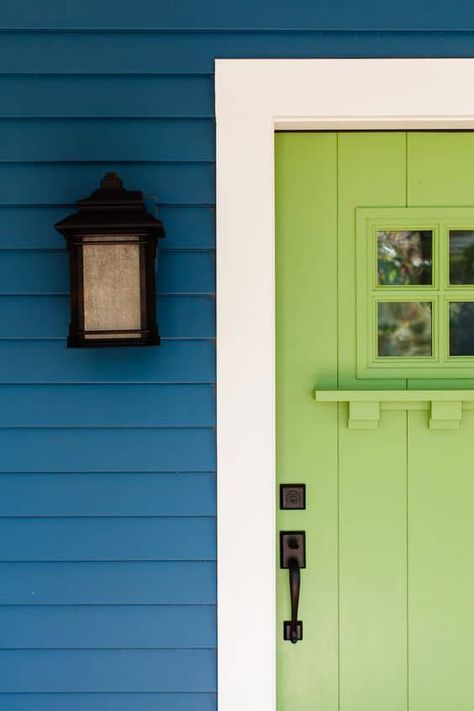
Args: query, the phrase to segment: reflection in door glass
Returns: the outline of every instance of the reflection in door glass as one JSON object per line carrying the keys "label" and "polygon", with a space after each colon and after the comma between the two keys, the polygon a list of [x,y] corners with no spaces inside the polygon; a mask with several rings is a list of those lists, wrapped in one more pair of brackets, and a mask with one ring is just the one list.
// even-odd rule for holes
{"label": "reflection in door glass", "polygon": [[432,352],[432,310],[430,302],[378,302],[378,356],[430,356]]}
{"label": "reflection in door glass", "polygon": [[451,302],[449,305],[449,325],[450,355],[457,356],[474,356],[474,302]]}
{"label": "reflection in door glass", "polygon": [[398,231],[377,231],[378,275],[378,284],[383,285],[420,285],[432,283],[432,232],[427,230],[423,231]]}
{"label": "reflection in door glass", "polygon": [[474,230],[450,230],[449,235],[449,271],[451,284],[474,284]]}

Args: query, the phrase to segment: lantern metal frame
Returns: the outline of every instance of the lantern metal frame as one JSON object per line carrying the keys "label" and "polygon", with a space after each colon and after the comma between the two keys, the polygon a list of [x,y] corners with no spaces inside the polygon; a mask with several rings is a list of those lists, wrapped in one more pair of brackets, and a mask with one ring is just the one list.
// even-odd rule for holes
{"label": "lantern metal frame", "polygon": [[[76,202],[79,211],[57,223],[55,227],[67,241],[70,265],[71,311],[67,346],[77,348],[159,345],[160,339],[156,316],[155,262],[157,253],[157,240],[165,236],[162,223],[146,211],[142,192],[125,190],[117,173],[106,173],[100,187],[90,197]],[[85,330],[85,302],[83,262],[83,247],[90,245],[119,245],[132,244],[138,246],[139,254],[140,328],[129,329]],[[114,334],[113,338],[105,335]]]}

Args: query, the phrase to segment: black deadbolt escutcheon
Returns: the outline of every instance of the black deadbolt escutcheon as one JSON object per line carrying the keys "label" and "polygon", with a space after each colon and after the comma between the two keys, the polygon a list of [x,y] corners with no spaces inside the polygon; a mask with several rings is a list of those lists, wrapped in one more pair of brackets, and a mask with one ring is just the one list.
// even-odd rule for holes
{"label": "black deadbolt escutcheon", "polygon": [[280,510],[302,510],[306,508],[306,488],[305,484],[280,484]]}

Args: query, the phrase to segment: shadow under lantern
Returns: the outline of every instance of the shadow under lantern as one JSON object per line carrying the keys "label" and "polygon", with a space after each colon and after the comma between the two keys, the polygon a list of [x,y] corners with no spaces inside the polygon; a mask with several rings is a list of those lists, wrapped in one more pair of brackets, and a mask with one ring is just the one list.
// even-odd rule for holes
{"label": "shadow under lantern", "polygon": [[88,197],[77,202],[78,211],[54,225],[67,241],[70,261],[71,291],[71,314],[67,347],[95,347],[159,345],[160,340],[156,317],[155,266],[158,239],[165,236],[162,223],[147,212],[142,192],[125,190],[117,173],[106,173],[99,188]]}

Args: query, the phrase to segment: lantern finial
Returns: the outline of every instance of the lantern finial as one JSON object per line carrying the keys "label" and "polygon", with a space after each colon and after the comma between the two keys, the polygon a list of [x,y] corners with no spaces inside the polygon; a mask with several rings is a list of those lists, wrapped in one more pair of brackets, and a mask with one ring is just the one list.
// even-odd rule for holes
{"label": "lantern finial", "polygon": [[118,174],[114,172],[107,172],[101,182],[101,189],[118,189],[123,188],[123,183]]}

